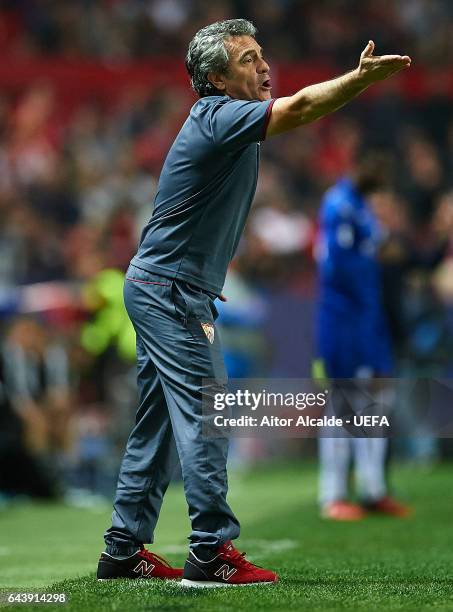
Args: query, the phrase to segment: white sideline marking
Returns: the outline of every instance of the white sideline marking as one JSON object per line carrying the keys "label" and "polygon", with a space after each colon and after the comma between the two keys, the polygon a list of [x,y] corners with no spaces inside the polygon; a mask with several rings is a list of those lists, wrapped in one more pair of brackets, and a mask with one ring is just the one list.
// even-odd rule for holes
{"label": "white sideline marking", "polygon": [[[244,549],[249,550],[255,555],[259,552],[260,553],[270,552],[274,553],[292,550],[298,548],[300,544],[297,540],[289,539],[276,540],[256,539],[240,539],[239,546],[240,550]],[[157,543],[156,550],[166,554],[175,554],[188,553],[189,548],[188,545],[180,544],[159,546]]]}
{"label": "white sideline marking", "polygon": [[[188,554],[189,550],[188,544],[183,544],[177,545],[179,544],[172,545],[160,546],[156,543],[156,550],[160,555],[159,551],[166,554],[179,554],[183,553]],[[154,550],[154,543],[152,546],[152,550]]]}
{"label": "white sideline marking", "polygon": [[240,548],[249,548],[255,555],[255,550],[259,550],[260,553],[269,552],[281,552],[298,548],[300,544],[297,540],[289,539],[276,540],[254,539],[241,539],[240,544]]}

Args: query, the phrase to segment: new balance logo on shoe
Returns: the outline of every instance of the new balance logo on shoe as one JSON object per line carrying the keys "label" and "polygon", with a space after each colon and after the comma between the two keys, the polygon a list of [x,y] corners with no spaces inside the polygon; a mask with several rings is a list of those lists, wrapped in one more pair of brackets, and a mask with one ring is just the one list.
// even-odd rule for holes
{"label": "new balance logo on shoe", "polygon": [[144,559],[132,570],[136,573],[139,574],[143,577],[149,577],[152,573],[155,567],[155,565],[151,563],[147,563]]}
{"label": "new balance logo on shoe", "polygon": [[177,579],[182,577],[183,569],[172,568],[166,560],[158,555],[142,547],[136,553],[124,558],[117,558],[105,552],[101,554],[98,565],[97,576],[98,580],[105,580],[121,578],[127,578],[140,580],[145,579]]}
{"label": "new balance logo on shoe", "polygon": [[223,564],[214,574],[215,576],[220,577],[225,580],[228,581],[237,571],[238,570],[233,567],[229,567],[227,564]]}

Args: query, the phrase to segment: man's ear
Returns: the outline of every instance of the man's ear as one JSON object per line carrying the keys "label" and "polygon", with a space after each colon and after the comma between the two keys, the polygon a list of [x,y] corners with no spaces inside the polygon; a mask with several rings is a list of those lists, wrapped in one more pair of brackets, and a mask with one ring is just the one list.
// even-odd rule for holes
{"label": "man's ear", "polygon": [[214,86],[216,90],[220,91],[224,91],[226,89],[226,85],[224,81],[224,75],[219,74],[210,72],[211,73],[208,73],[207,77],[210,83]]}

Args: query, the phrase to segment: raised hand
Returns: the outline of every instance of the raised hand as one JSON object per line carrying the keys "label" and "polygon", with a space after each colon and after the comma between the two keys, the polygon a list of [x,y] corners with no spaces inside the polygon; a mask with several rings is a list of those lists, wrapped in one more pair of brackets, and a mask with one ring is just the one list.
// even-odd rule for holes
{"label": "raised hand", "polygon": [[316,120],[331,113],[340,108],[361,93],[371,85],[389,77],[403,69],[410,66],[411,60],[410,56],[391,55],[373,56],[375,44],[370,40],[361,55],[359,66],[355,69],[334,79],[305,87],[291,96],[276,99],[273,105],[267,131],[267,136],[273,136]]}
{"label": "raised hand", "polygon": [[411,64],[411,58],[406,55],[391,55],[373,56],[375,45],[371,39],[361,54],[358,70],[361,77],[370,84],[377,81],[385,79],[405,68],[408,68]]}

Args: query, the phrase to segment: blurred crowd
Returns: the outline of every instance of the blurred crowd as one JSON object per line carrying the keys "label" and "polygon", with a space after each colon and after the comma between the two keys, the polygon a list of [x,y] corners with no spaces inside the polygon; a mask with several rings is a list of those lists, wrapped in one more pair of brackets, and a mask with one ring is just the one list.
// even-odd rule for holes
{"label": "blurred crowd", "polygon": [[237,17],[249,18],[258,26],[261,42],[270,58],[277,60],[292,61],[305,55],[344,66],[355,60],[357,48],[372,35],[380,47],[387,51],[400,47],[419,62],[434,65],[449,65],[453,58],[452,5],[448,0],[402,0],[368,3],[357,0],[321,0],[314,2],[295,0],[216,0],[209,2],[197,0],[2,0],[1,36],[4,44],[14,54],[24,56],[32,54],[59,55],[69,58],[80,57],[94,57],[106,60],[126,60],[151,57],[161,54],[183,54],[192,33],[207,23]]}
{"label": "blurred crowd", "polygon": [[[122,275],[135,251],[140,232],[152,212],[152,204],[163,160],[194,99],[189,89],[147,87],[120,92],[106,107],[95,96],[63,112],[51,78],[0,94],[0,307],[3,361],[0,391],[3,427],[0,434],[0,456],[23,467],[23,483],[12,486],[4,469],[0,474],[0,491],[27,491],[29,479],[46,496],[61,473],[72,491],[108,492],[113,476],[116,444],[121,448],[134,411],[134,337],[122,305]],[[291,320],[291,327],[309,326],[306,304],[316,301],[315,248],[318,206],[323,193],[338,177],[352,171],[356,159],[368,148],[384,149],[393,161],[393,187],[374,202],[390,239],[383,253],[388,307],[402,372],[450,373],[453,300],[453,252],[450,238],[453,228],[453,116],[450,97],[442,84],[433,85],[429,98],[409,100],[389,87],[373,98],[361,98],[329,118],[263,144],[260,180],[254,206],[225,289],[231,300],[221,311],[228,368],[233,376],[292,375],[272,364],[280,349],[271,342],[280,336],[278,318],[269,315],[273,296],[287,294],[295,295],[301,307]],[[383,50],[403,50],[425,66],[453,64],[453,35],[452,4],[442,0],[401,0],[391,3],[362,3],[343,0],[312,3],[287,0],[205,2],[182,0],[117,0],[101,1],[3,0],[0,15],[0,47],[11,57],[43,56],[131,61],[167,53],[182,58],[188,40],[199,26],[226,17],[242,16],[253,18],[269,58],[288,62],[308,56],[345,68],[357,63],[357,49],[371,34]],[[57,477],[42,484],[30,467],[36,457]],[[308,364],[314,347],[308,342],[297,350],[305,352]],[[394,312],[396,291],[405,307]],[[18,439],[22,441],[23,453],[19,458]],[[309,375],[301,366],[299,376]]]}

